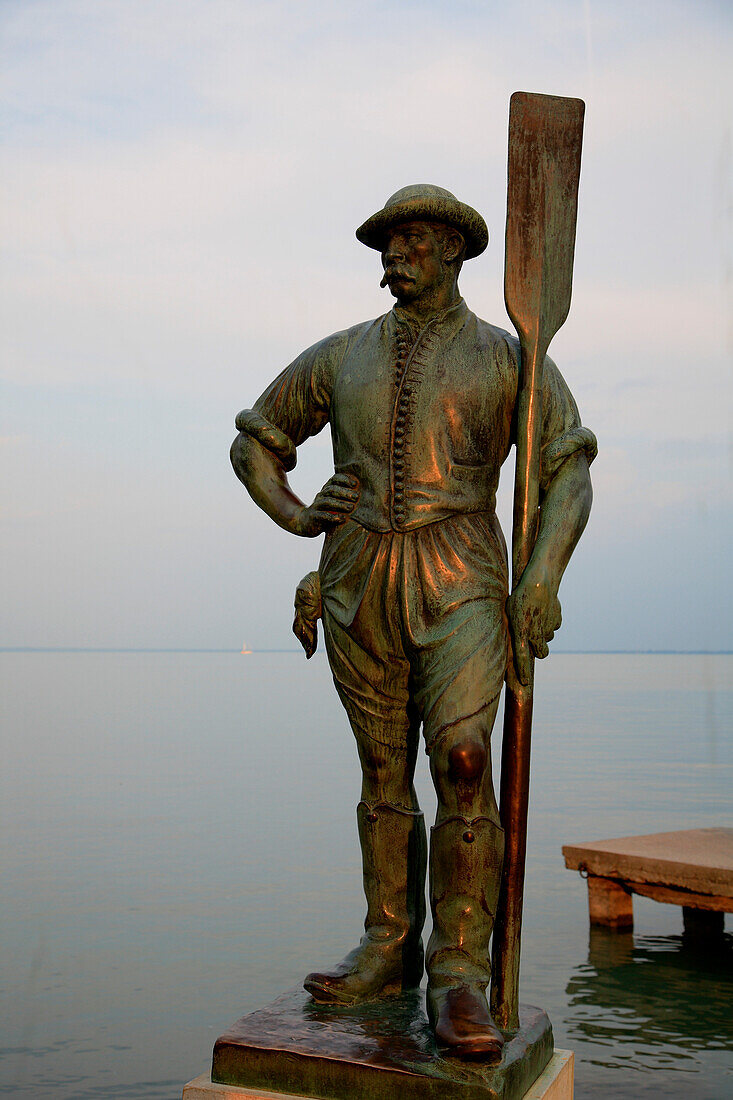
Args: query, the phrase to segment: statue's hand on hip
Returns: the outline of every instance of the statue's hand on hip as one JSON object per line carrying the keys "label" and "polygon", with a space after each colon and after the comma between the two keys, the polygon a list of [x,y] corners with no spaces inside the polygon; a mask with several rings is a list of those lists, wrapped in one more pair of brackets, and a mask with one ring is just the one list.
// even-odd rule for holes
{"label": "statue's hand on hip", "polygon": [[548,644],[561,624],[562,618],[560,602],[552,586],[545,580],[534,580],[526,573],[507,601],[507,613],[513,646],[515,668],[520,682],[524,685],[529,684],[531,676],[531,654],[541,659],[549,654]]}
{"label": "statue's hand on hip", "polygon": [[311,505],[303,507],[295,522],[295,533],[307,537],[314,537],[347,520],[354,510],[359,500],[360,488],[358,479],[353,475],[346,473],[335,473],[320,491]]}

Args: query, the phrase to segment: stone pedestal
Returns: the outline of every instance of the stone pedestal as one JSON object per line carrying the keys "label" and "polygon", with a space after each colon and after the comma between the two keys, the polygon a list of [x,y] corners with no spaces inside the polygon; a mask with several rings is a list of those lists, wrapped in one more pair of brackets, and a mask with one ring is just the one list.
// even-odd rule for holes
{"label": "stone pedestal", "polygon": [[[437,1049],[426,1017],[423,991],[412,991],[401,996],[351,1008],[318,1005],[301,988],[280,996],[274,1003],[239,1020],[215,1043],[211,1075],[212,1087],[235,1086],[254,1097],[271,1093],[282,1096],[306,1096],[329,1100],[382,1100],[393,1096],[403,1100],[521,1100],[554,1056],[552,1031],[548,1018],[540,1009],[521,1005],[519,1032],[508,1034],[501,1061],[493,1064],[442,1056]],[[194,1094],[187,1094],[186,1100],[194,1100]]]}
{"label": "stone pedestal", "polygon": [[[574,1070],[574,1056],[572,1052],[563,1050],[555,1050],[552,1058],[540,1076],[525,1094],[522,1100],[573,1100]],[[183,1091],[183,1100],[303,1100],[302,1096],[297,1096],[293,1093],[287,1094],[212,1083],[210,1073],[208,1072],[187,1083]]]}

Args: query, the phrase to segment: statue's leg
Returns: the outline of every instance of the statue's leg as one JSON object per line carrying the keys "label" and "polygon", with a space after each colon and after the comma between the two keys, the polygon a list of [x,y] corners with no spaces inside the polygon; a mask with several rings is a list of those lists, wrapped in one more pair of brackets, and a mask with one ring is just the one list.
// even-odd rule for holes
{"label": "statue's leg", "polygon": [[431,832],[430,889],[433,928],[427,947],[428,1011],[439,1047],[461,1057],[494,1061],[501,1056],[504,1037],[491,1018],[486,993],[490,978],[490,940],[498,898],[504,841],[492,782],[490,739],[499,701],[506,647],[502,601],[478,599],[449,612],[433,625],[415,675],[419,685],[416,695],[424,720],[424,733],[439,804],[435,824]]}
{"label": "statue's leg", "polygon": [[427,963],[429,979],[428,1010],[438,1045],[462,1057],[495,1060],[501,1056],[504,1038],[490,1015],[486,993],[490,978],[489,945],[498,898],[504,841],[492,788],[489,739],[496,703],[482,721],[478,716],[456,724],[432,747],[431,770],[440,802],[436,822],[431,832],[430,863],[430,891],[433,926],[427,949]]}
{"label": "statue's leg", "polygon": [[425,917],[425,878],[427,851],[424,822],[413,787],[419,728],[416,715],[410,706],[407,686],[409,667],[403,657],[389,651],[389,639],[383,639],[382,651],[376,658],[360,645],[357,627],[347,633],[325,611],[324,627],[327,649],[336,687],[349,717],[356,740],[362,768],[362,799],[357,809],[367,910],[364,934],[358,946],[332,970],[308,974],[304,987],[321,1003],[353,1004],[418,986],[423,972],[422,929]]}

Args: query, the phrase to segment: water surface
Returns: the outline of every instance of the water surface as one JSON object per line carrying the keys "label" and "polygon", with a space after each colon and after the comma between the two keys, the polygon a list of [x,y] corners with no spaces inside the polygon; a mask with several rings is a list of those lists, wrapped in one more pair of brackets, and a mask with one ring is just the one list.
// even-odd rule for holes
{"label": "water surface", "polygon": [[[0,653],[4,769],[0,793],[3,911],[1,992],[5,1017],[0,1036],[0,1094],[66,1100],[180,1097],[182,1085],[208,1065],[213,1040],[236,1018],[299,982],[308,970],[338,960],[357,940],[363,917],[354,810],[360,793],[356,753],[321,654],[307,664],[301,654]],[[731,656],[558,655],[538,666],[521,998],[548,1010],[558,1044],[576,1051],[576,1097],[721,1099],[733,1096],[733,936],[704,948],[684,941],[680,909],[636,898],[634,934],[589,933],[584,882],[561,861],[561,844],[630,834],[732,823]],[[421,758],[419,789],[428,817],[435,811],[425,758]]]}

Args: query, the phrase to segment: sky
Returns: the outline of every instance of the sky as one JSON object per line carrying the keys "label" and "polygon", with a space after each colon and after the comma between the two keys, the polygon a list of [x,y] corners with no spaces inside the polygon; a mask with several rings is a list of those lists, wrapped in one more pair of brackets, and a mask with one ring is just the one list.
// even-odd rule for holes
{"label": "sky", "polygon": [[[0,6],[2,92],[0,317],[2,561],[0,646],[289,648],[294,585],[318,560],[320,541],[288,536],[258,511],[228,466],[234,418],[296,354],[315,340],[390,309],[377,254],[357,243],[353,230],[405,183],[436,182],[484,213],[491,234],[488,251],[462,269],[461,291],[475,313],[508,328],[502,290],[508,100],[516,89],[582,97],[587,103],[572,308],[550,349],[599,441],[592,519],[560,589],[565,623],[555,642],[557,650],[731,650],[733,606],[728,578],[733,472],[731,397],[733,247],[732,8],[724,2],[537,0],[516,3],[325,0],[4,0]],[[308,500],[333,472],[328,431],[303,446],[291,483]],[[503,474],[499,508],[507,530],[512,470]]]}

